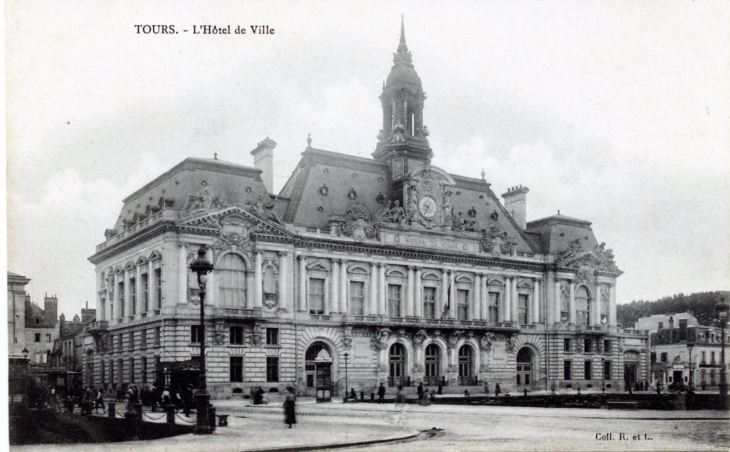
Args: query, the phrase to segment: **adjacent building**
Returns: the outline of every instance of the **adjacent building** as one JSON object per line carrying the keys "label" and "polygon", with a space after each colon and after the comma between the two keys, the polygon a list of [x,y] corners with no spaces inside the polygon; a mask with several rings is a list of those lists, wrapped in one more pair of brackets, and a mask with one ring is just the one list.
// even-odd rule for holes
{"label": "adjacent building", "polygon": [[464,387],[500,384],[504,392],[569,387],[623,389],[624,383],[648,379],[647,335],[616,327],[616,283],[620,273],[611,250],[596,239],[590,222],[560,214],[527,222],[527,187],[514,186],[498,197],[483,171],[481,179],[452,174],[430,164],[435,151],[430,146],[424,114],[425,95],[401,29],[400,42],[381,95],[382,125],[371,159],[314,148],[309,138],[299,163],[280,193],[275,196],[272,185],[275,142],[267,137],[253,151],[255,168],[215,159],[188,158],[125,198],[119,217],[89,260],[96,266],[97,319],[86,327],[87,339],[83,354],[85,378],[97,386],[147,385],[163,379],[173,385],[196,381],[200,357],[200,287],[188,267],[201,248],[215,267],[207,282],[205,299],[207,383],[214,397],[227,397],[260,386],[279,389],[292,384],[302,393],[327,397],[348,387],[369,392],[380,384]]}
{"label": "adjacent building", "polygon": [[[652,326],[650,335],[651,353],[651,380],[654,385],[661,384],[666,388],[679,384],[697,389],[717,389],[720,382],[722,340],[722,331],[720,327],[706,326],[699,325],[697,320],[691,313],[677,313],[640,318],[636,325]],[[725,346],[727,355],[730,335],[726,332]]]}

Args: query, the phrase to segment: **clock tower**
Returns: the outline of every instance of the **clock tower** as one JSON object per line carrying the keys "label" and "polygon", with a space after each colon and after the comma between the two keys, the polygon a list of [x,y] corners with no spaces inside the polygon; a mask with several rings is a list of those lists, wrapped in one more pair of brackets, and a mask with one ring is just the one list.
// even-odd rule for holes
{"label": "clock tower", "polygon": [[384,86],[380,98],[383,111],[383,124],[378,137],[378,142],[373,157],[377,160],[387,163],[393,180],[397,180],[406,174],[422,166],[429,165],[433,154],[428,142],[428,130],[423,124],[423,112],[425,96],[420,79],[413,66],[411,54],[408,50],[405,38],[403,19],[402,18],[400,42],[394,57],[394,64]]}

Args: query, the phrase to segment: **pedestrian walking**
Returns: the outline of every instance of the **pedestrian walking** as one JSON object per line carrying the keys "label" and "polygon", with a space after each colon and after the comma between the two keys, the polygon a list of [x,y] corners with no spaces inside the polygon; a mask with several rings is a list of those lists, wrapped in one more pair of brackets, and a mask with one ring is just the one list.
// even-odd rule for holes
{"label": "pedestrian walking", "polygon": [[156,411],[158,403],[158,390],[157,385],[153,383],[151,390],[151,411],[154,412]]}
{"label": "pedestrian walking", "polygon": [[103,397],[103,393],[101,388],[99,388],[96,395],[95,406],[95,410],[98,414],[98,408],[101,408],[103,414],[105,408],[106,410],[105,405]]}
{"label": "pedestrian walking", "polygon": [[498,397],[501,393],[501,389],[499,383],[496,383],[495,388],[495,396]]}
{"label": "pedestrian walking", "polygon": [[420,382],[417,388],[417,392],[419,400],[423,398],[422,397],[424,392],[423,384],[424,383]]}
{"label": "pedestrian walking", "polygon": [[381,382],[378,389],[378,403],[382,403],[384,402],[384,398],[386,391],[385,387],[384,387],[382,382]]}
{"label": "pedestrian walking", "polygon": [[169,387],[165,386],[163,391],[162,394],[162,402],[163,408],[165,408],[169,405],[171,401],[171,397],[169,389]]}
{"label": "pedestrian walking", "polygon": [[442,384],[439,384],[438,387],[437,394],[440,395],[442,394],[443,387]]}
{"label": "pedestrian walking", "polygon": [[296,397],[294,388],[291,386],[286,387],[287,391],[284,403],[284,423],[288,424],[289,428],[291,428],[293,424],[297,424],[295,405]]}

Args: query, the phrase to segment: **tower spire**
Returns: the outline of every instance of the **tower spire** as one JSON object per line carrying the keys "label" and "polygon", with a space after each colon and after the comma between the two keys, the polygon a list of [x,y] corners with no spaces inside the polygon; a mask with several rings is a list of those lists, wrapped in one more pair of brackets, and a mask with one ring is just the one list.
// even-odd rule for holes
{"label": "tower spire", "polygon": [[402,13],[401,20],[402,18],[401,24],[401,28],[400,45],[406,45],[404,27],[404,16]]}
{"label": "tower spire", "polygon": [[401,31],[399,45],[396,53],[394,56],[394,64],[412,64],[412,60],[411,55],[406,44],[404,26],[404,17],[402,14],[401,21]]}

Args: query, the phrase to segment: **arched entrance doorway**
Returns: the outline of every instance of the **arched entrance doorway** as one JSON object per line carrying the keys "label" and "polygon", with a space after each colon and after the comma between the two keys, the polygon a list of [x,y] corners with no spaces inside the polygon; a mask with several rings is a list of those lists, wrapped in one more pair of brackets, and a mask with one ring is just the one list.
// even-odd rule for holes
{"label": "arched entrance doorway", "polygon": [[516,367],[516,383],[519,388],[530,388],[533,380],[532,376],[533,368],[533,355],[531,350],[526,347],[522,347],[517,354]]}
{"label": "arched entrance doorway", "polygon": [[458,380],[460,386],[472,386],[476,385],[476,379],[474,376],[474,349],[469,345],[464,345],[459,349],[458,356]]}
{"label": "arched entrance doorway", "polygon": [[331,351],[329,346],[323,342],[318,341],[311,344],[305,354],[305,373],[306,393],[311,396],[316,395],[319,402],[320,398],[329,400],[331,398],[332,384],[332,379],[331,372],[332,364]]}
{"label": "arched entrance doorway", "polygon": [[428,386],[435,386],[443,383],[441,375],[441,349],[435,344],[430,344],[426,347],[425,354],[425,369],[424,384]]}
{"label": "arched entrance doorway", "polygon": [[406,385],[405,368],[405,360],[406,356],[405,347],[400,343],[396,343],[391,346],[389,354],[389,374],[388,385],[393,386]]}

